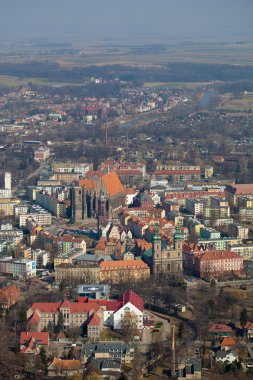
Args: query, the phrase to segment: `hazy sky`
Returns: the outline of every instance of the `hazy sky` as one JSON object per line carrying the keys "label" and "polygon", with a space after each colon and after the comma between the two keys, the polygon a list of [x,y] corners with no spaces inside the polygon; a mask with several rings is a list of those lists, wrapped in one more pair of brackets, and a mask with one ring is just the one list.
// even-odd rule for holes
{"label": "hazy sky", "polygon": [[253,0],[0,0],[0,38],[17,37],[42,37],[59,39],[60,36],[74,38],[74,37],[83,38],[93,35],[104,40],[108,36],[116,38],[121,35],[144,35],[163,36],[182,36],[186,38],[192,36],[244,35],[253,30]]}

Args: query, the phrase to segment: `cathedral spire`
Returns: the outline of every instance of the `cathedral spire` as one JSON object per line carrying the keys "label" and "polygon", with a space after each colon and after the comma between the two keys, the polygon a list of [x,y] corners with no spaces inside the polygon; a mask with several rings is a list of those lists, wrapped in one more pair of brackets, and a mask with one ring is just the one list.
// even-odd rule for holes
{"label": "cathedral spire", "polygon": [[161,240],[159,233],[159,222],[156,221],[154,224],[155,228],[154,234],[153,241],[156,241]]}

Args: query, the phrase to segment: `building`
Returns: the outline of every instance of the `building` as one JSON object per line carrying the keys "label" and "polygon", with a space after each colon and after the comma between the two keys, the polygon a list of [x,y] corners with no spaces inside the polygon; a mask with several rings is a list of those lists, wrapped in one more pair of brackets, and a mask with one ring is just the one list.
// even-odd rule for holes
{"label": "building", "polygon": [[100,269],[99,262],[87,262],[81,266],[72,264],[59,264],[55,269],[55,282],[59,285],[63,280],[71,285],[78,283],[76,282],[82,283],[84,282],[88,284],[96,283],[97,285],[100,281]]}
{"label": "building", "polygon": [[70,302],[66,299],[62,302],[58,302],[52,303],[48,302],[40,303],[35,303],[29,308],[27,312],[28,326],[30,331],[35,331],[39,332],[43,330],[48,328],[49,325],[56,326],[59,320],[59,315],[61,315],[63,319],[63,329],[66,330],[69,328],[78,327],[82,328],[84,333],[87,332],[87,328],[94,314],[99,320],[101,325],[103,325],[103,311],[97,303],[80,303]]}
{"label": "building", "polygon": [[57,199],[56,197],[52,196],[46,192],[37,190],[36,193],[35,202],[48,211],[53,215],[57,217],[66,217],[66,204],[63,202]]}
{"label": "building", "polygon": [[183,258],[182,254],[183,238],[179,224],[176,228],[174,236],[174,241],[172,246],[168,246],[164,243],[159,235],[158,228],[158,222],[155,225],[155,231],[153,239],[152,248],[144,251],[142,257],[144,261],[148,264],[151,269],[152,273],[157,276],[161,276],[169,274],[182,274],[183,270]]}
{"label": "building", "polygon": [[247,260],[251,261],[253,258],[253,244],[250,244],[246,243],[248,244],[243,244],[233,245],[230,249],[231,251],[236,253],[240,255],[243,259],[243,260]]}
{"label": "building", "polygon": [[120,283],[129,282],[133,281],[134,282],[146,280],[150,277],[150,269],[147,264],[146,264],[141,260],[119,260],[117,261],[104,261],[99,264],[100,268],[100,281],[102,282],[120,284]]}
{"label": "building", "polygon": [[52,165],[52,171],[56,173],[77,173],[81,175],[81,176],[85,176],[85,175],[88,171],[93,170],[93,166],[94,165],[80,162],[64,162],[66,163],[60,162],[53,162]]}
{"label": "building", "polygon": [[34,156],[34,160],[38,162],[42,162],[46,160],[46,159],[50,157],[50,151],[48,147],[43,146],[39,147],[36,151],[35,149]]}
{"label": "building", "polygon": [[47,332],[21,332],[19,344],[20,346],[20,352],[24,354],[39,354],[41,349],[45,349],[45,351],[47,351],[49,346],[49,333]]}
{"label": "building", "polygon": [[62,253],[58,255],[58,256],[54,258],[54,267],[56,268],[58,265],[63,264],[72,264],[73,260],[74,259],[86,252],[86,246],[85,249],[77,248],[75,248],[65,253]]}
{"label": "building", "polygon": [[199,199],[188,199],[186,200],[186,204],[185,206],[188,212],[195,216],[202,215],[203,215],[204,205],[204,201],[203,201]]}
{"label": "building", "polygon": [[73,378],[75,376],[81,376],[81,375],[83,371],[81,364],[79,360],[69,360],[61,359],[54,357],[52,363],[48,366],[47,371],[47,375],[50,379],[50,377],[56,378],[61,377],[65,377],[63,378],[69,377]]}
{"label": "building", "polygon": [[110,289],[111,289],[110,285],[104,284],[91,284],[89,285],[78,285],[77,288],[77,292],[78,296],[82,297],[86,297],[98,300],[100,299],[107,298],[105,299],[109,298],[110,293]]}
{"label": "building", "polygon": [[73,187],[71,191],[71,197],[72,219],[76,221],[84,220],[97,217],[109,219],[116,217],[119,211],[125,204],[125,189],[115,171],[107,174],[99,172],[89,172],[84,179],[80,179],[78,187]]}
{"label": "building", "polygon": [[181,358],[179,357],[177,361],[176,379],[181,380],[185,380],[183,379],[190,380],[199,380],[202,378],[201,373],[201,359],[199,358],[188,358],[190,357],[185,358]]}
{"label": "building", "polygon": [[11,257],[5,257],[1,259],[0,260],[0,273],[12,275],[13,277],[20,278],[24,279],[34,277],[36,276],[36,263],[33,261],[28,259],[24,259],[16,260]]}
{"label": "building", "polygon": [[0,289],[0,306],[5,309],[8,309],[18,301],[20,297],[20,289],[15,285],[11,285]]}
{"label": "building", "polygon": [[28,212],[24,213],[23,214],[21,209],[19,215],[18,213],[19,226],[21,227],[25,227],[27,222],[27,219],[30,218],[35,221],[38,225],[43,226],[50,226],[52,223],[52,215],[40,206],[38,205],[30,205],[29,208]]}
{"label": "building", "polygon": [[184,254],[184,263],[185,269],[193,275],[207,280],[216,279],[218,280],[232,275],[237,276],[241,276],[243,273],[243,258],[239,255],[233,252],[224,250],[214,250],[195,254],[188,253]]}
{"label": "building", "polygon": [[31,251],[31,259],[35,262],[37,267],[45,267],[50,261],[50,253],[44,250],[38,249]]}
{"label": "building", "polygon": [[11,173],[9,172],[5,172],[4,182],[5,184],[4,189],[0,189],[0,199],[7,199],[12,197],[11,184]]}
{"label": "building", "polygon": [[228,230],[229,236],[234,237],[240,238],[241,240],[248,239],[249,231],[249,229],[240,225],[233,223],[228,226]]}
{"label": "building", "polygon": [[133,347],[125,343],[121,342],[115,342],[101,343],[98,342],[94,343],[87,343],[83,344],[81,354],[81,360],[84,365],[92,358],[97,359],[118,359],[121,363],[126,364],[131,363],[133,360],[135,351]]}
{"label": "building", "polygon": [[42,230],[40,231],[39,231],[36,237],[36,240],[40,241],[44,246],[48,244],[55,248],[57,252],[62,253],[66,253],[76,248],[80,248],[82,250],[82,254],[86,252],[86,244],[85,239],[80,237],[76,237],[72,235],[68,235],[58,236],[52,234],[47,231]]}
{"label": "building", "polygon": [[248,197],[253,195],[253,184],[230,184],[229,186],[228,184],[225,190],[225,195],[226,199],[232,207],[233,206],[238,206],[239,202],[240,202],[239,199],[243,197]]}
{"label": "building", "polygon": [[156,170],[152,173],[153,178],[157,181],[164,180],[168,180],[166,181],[174,183],[187,182],[195,182],[200,181],[201,177],[201,171],[199,166],[179,165],[157,165]]}

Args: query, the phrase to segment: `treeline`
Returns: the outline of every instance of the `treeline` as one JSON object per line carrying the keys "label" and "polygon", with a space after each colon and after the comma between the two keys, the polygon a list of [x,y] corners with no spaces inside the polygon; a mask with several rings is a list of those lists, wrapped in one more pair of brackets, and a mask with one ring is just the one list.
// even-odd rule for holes
{"label": "treeline", "polygon": [[192,82],[221,81],[239,81],[244,80],[253,81],[253,66],[239,66],[224,64],[181,63],[170,63],[158,68],[154,67],[150,68],[130,67],[122,65],[96,66],[65,68],[56,63],[46,61],[44,62],[8,63],[0,63],[0,75],[5,75],[16,76],[20,78],[41,78],[56,82],[64,82],[79,83],[88,77],[101,77],[105,79],[110,80],[117,78],[122,81],[132,82],[139,85],[145,82]]}

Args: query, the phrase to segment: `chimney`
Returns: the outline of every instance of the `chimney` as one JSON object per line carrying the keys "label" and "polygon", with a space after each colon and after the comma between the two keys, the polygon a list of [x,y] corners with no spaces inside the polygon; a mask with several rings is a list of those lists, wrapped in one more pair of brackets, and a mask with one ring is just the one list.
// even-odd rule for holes
{"label": "chimney", "polygon": [[171,379],[175,379],[175,374],[176,376],[175,369],[176,365],[175,348],[175,327],[173,324],[171,327],[171,348],[172,354],[171,371]]}

